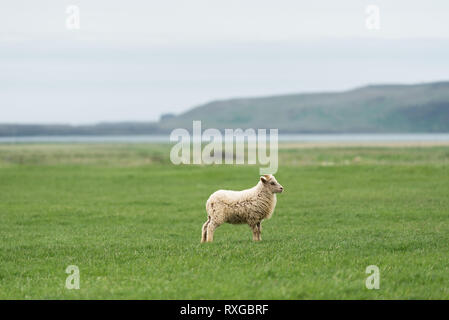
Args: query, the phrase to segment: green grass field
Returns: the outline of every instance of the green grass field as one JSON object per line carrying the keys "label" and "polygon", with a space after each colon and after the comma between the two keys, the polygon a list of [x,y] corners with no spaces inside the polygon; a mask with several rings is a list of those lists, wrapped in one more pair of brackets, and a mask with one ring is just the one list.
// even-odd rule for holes
{"label": "green grass field", "polygon": [[[254,243],[248,226],[225,225],[216,230],[214,244],[200,244],[201,228],[206,219],[205,202],[210,194],[217,189],[244,189],[257,184],[259,173],[257,166],[173,166],[168,159],[168,145],[58,144],[20,145],[0,145],[0,298],[5,299],[255,299],[449,299],[449,147],[405,148],[356,147],[334,148],[297,148],[288,145],[280,149],[280,167],[276,177],[287,191],[278,196],[278,204],[272,219],[263,223],[262,242]],[[77,265],[80,270],[80,290],[65,289],[67,265]],[[380,290],[367,290],[365,268],[376,264],[380,269]]]}

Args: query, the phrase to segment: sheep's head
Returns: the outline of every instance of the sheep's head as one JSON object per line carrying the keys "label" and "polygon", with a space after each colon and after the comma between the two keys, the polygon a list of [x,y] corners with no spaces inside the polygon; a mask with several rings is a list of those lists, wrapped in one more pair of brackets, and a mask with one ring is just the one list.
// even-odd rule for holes
{"label": "sheep's head", "polygon": [[273,175],[264,175],[260,177],[262,184],[262,185],[273,193],[279,193],[283,192],[283,188],[284,189],[277,181]]}

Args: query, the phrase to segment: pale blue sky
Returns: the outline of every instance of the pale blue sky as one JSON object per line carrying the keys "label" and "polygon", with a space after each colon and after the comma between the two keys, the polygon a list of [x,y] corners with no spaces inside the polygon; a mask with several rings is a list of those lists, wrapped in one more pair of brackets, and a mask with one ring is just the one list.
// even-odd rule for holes
{"label": "pale blue sky", "polygon": [[[155,120],[164,112],[181,112],[200,103],[215,99],[312,91],[341,90],[372,83],[406,83],[449,80],[449,1],[357,0],[330,1],[264,0],[253,1],[215,0],[120,1],[2,0],[0,14],[0,122],[43,123],[92,123],[103,121]],[[382,29],[370,32],[365,26],[365,7],[369,4],[379,5]],[[70,31],[65,28],[66,8],[70,3],[80,7],[81,30]]]}

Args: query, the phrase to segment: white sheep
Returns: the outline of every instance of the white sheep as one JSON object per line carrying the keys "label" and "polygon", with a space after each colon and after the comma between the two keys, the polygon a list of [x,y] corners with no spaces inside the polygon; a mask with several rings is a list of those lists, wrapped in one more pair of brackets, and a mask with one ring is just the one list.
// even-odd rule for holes
{"label": "white sheep", "polygon": [[276,205],[276,193],[281,193],[283,188],[272,175],[265,175],[260,177],[259,183],[253,188],[241,191],[219,190],[213,193],[206,202],[206,208],[208,219],[204,224],[202,228],[202,237],[201,242],[212,242],[215,229],[224,223],[237,224],[247,223],[253,231],[253,241],[261,241],[261,222],[265,219],[269,219],[272,215]]}

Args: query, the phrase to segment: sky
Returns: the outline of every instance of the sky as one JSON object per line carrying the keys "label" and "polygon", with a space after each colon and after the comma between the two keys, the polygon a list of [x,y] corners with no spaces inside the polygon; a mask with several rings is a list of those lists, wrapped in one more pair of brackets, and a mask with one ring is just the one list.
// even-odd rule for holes
{"label": "sky", "polygon": [[[449,1],[357,0],[323,1],[275,0],[167,0],[163,1],[63,0],[2,0],[0,14],[0,123],[65,123],[80,124],[122,121],[156,121],[163,113],[180,113],[200,104],[219,99],[292,93],[345,90],[373,83],[413,83],[449,80]],[[373,11],[366,11],[369,5],[379,9],[378,29],[372,27]],[[74,20],[70,5],[79,10],[79,28],[72,29]]]}

